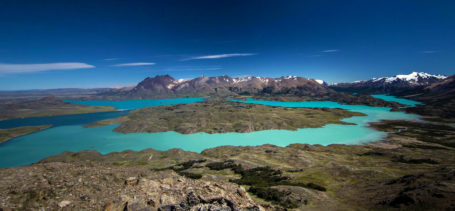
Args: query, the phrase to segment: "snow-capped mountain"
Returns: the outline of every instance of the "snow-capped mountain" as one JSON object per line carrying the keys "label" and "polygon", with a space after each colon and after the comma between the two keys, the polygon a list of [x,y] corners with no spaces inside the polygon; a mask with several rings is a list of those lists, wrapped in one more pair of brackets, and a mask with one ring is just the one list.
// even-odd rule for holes
{"label": "snow-capped mountain", "polygon": [[213,93],[220,94],[237,94],[260,93],[264,92],[269,94],[274,93],[292,93],[297,92],[301,94],[306,93],[310,94],[325,93],[329,91],[324,81],[320,80],[307,79],[302,77],[292,76],[283,76],[279,78],[261,77],[250,76],[233,78],[228,76],[219,76],[211,77],[203,76],[192,79],[175,79],[168,75],[162,75],[151,78],[149,77],[145,79],[130,91],[124,93],[120,93],[120,95],[143,97],[153,97],[175,95],[188,95],[190,96],[205,95]]}
{"label": "snow-capped mountain", "polygon": [[448,76],[440,75],[434,75],[422,72],[413,72],[406,75],[397,75],[390,77],[385,77],[375,78],[368,80],[361,81],[357,81],[350,83],[339,83],[333,85],[330,87],[338,91],[343,91],[363,93],[369,94],[380,93],[399,95],[411,94],[418,91],[422,90],[424,87],[440,81],[446,78]]}
{"label": "snow-capped mountain", "polygon": [[438,81],[446,78],[448,76],[440,75],[434,75],[422,72],[413,72],[407,75],[398,75],[391,77],[373,78],[372,81],[375,82],[382,81],[385,83],[391,83],[399,81],[405,81],[409,83],[411,85],[427,85],[436,81]]}
{"label": "snow-capped mountain", "polygon": [[318,79],[314,79],[316,82],[322,85],[327,85],[327,83],[323,80]]}

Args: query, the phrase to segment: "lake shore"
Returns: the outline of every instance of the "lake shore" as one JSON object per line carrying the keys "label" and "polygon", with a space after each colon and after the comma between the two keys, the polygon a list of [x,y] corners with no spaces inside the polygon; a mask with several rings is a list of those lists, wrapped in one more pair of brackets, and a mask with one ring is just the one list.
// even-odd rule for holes
{"label": "lake shore", "polygon": [[53,125],[43,125],[39,126],[26,126],[9,129],[0,129],[0,144],[4,143],[14,138],[32,133],[39,131],[44,130],[51,127]]}

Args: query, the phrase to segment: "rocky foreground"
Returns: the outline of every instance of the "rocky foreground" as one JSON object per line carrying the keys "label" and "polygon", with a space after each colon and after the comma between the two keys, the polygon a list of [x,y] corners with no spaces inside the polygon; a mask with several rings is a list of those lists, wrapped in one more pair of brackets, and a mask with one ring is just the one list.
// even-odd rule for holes
{"label": "rocky foreground", "polygon": [[179,175],[171,171],[152,172],[146,166],[127,167],[95,164],[91,163],[64,163],[56,162],[4,170],[0,173],[1,177],[0,186],[4,187],[0,194],[2,200],[0,206],[4,208],[35,210],[41,209],[48,210],[68,209],[81,210],[199,210],[259,210],[258,204],[253,201],[242,187],[236,184],[218,181],[216,182],[190,179]]}
{"label": "rocky foreground", "polygon": [[47,210],[67,209],[80,210],[282,210],[286,209],[307,210],[448,210],[455,209],[455,150],[454,145],[455,133],[452,127],[440,124],[405,121],[386,121],[371,125],[377,129],[391,132],[385,140],[365,145],[332,145],[328,146],[295,144],[285,147],[269,145],[250,147],[240,147],[226,146],[208,149],[199,154],[175,149],[163,152],[150,149],[138,152],[128,151],[103,155],[95,151],[87,151],[75,153],[69,152],[48,158],[31,166],[0,170],[0,208]]}

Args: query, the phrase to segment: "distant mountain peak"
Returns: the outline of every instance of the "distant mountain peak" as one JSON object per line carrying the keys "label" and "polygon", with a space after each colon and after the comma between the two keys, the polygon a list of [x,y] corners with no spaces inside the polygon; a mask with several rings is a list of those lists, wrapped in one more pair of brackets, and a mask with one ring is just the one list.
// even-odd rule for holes
{"label": "distant mountain peak", "polygon": [[340,83],[330,86],[334,89],[338,91],[346,91],[371,94],[374,93],[383,93],[396,95],[400,95],[411,94],[420,92],[423,88],[427,86],[435,83],[447,78],[447,76],[441,75],[435,75],[423,72],[412,72],[409,74],[399,74],[394,76],[388,77],[373,78],[369,80],[357,81],[350,83]]}
{"label": "distant mountain peak", "polygon": [[377,82],[382,81],[386,83],[391,83],[399,80],[409,82],[410,84],[423,85],[427,85],[428,83],[427,79],[431,79],[440,80],[444,79],[448,76],[440,75],[433,75],[428,73],[422,72],[412,72],[412,73],[405,75],[406,74],[401,74],[390,77],[386,77],[376,78],[371,79],[372,82]]}
{"label": "distant mountain peak", "polygon": [[318,79],[314,79],[316,82],[322,85],[326,84],[327,83],[323,80]]}

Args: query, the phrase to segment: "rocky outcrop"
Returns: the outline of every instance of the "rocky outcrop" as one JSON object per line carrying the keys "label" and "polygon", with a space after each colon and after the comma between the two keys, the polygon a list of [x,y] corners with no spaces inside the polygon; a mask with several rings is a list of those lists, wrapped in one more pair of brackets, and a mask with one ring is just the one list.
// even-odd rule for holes
{"label": "rocky outcrop", "polygon": [[97,165],[98,166],[84,165],[76,163],[57,163],[41,164],[13,169],[5,169],[0,171],[0,187],[5,187],[0,190],[0,208],[5,208],[32,210],[44,209],[49,210],[67,209],[78,210],[161,210],[165,211],[170,210],[258,210],[262,209],[249,196],[243,188],[235,184],[220,181],[216,182],[189,179],[178,175],[171,170],[154,172],[144,167],[121,167]]}

